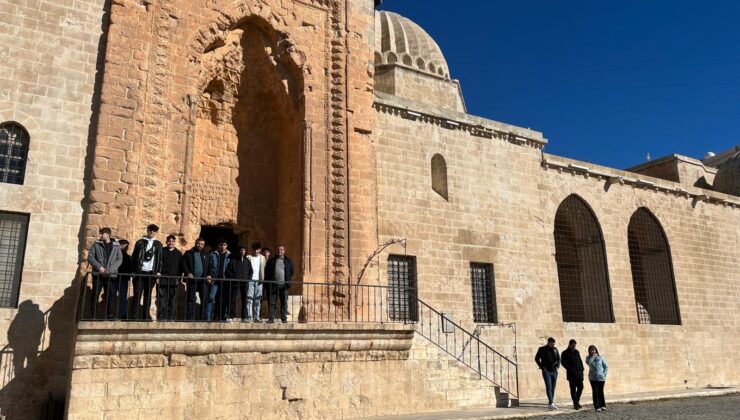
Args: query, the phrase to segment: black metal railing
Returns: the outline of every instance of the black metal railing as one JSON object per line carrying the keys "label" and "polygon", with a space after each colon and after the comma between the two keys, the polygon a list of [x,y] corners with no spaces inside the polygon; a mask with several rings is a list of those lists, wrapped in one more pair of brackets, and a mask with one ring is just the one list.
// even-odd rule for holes
{"label": "black metal railing", "polygon": [[485,379],[492,383],[515,398],[519,398],[518,366],[516,362],[503,355],[482,341],[475,335],[466,330],[418,298],[419,313],[417,327],[417,332],[452,357],[478,374],[480,379]]}
{"label": "black metal railing", "polygon": [[[373,285],[354,285],[327,283],[294,282],[288,288],[284,283],[231,279],[191,278],[183,276],[160,276],[117,273],[114,277],[89,272],[82,283],[78,313],[78,320],[89,321],[118,320],[176,322],[268,321],[273,318],[275,322],[347,322],[370,323],[414,323],[416,314],[416,291],[408,288]],[[274,301],[274,312],[271,317],[270,303]],[[281,304],[284,300],[285,306],[281,312]]]}

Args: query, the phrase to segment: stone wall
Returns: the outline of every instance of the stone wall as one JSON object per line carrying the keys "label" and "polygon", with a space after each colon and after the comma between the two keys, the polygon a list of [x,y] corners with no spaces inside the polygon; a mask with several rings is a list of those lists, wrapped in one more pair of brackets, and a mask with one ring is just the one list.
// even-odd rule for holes
{"label": "stone wall", "polygon": [[[532,358],[548,336],[555,336],[562,350],[570,337],[579,340],[583,356],[588,345],[596,343],[610,365],[609,392],[621,392],[740,383],[737,372],[724,366],[722,353],[739,345],[740,241],[740,199],[667,181],[640,176],[540,153],[543,142],[541,134],[470,116],[440,111],[398,98],[380,96],[375,106],[378,111],[374,133],[377,150],[379,242],[392,238],[408,238],[407,249],[395,245],[381,255],[379,269],[366,275],[366,281],[387,282],[387,254],[416,255],[419,296],[440,311],[448,313],[470,330],[476,327],[472,319],[470,262],[493,263],[498,323],[516,323],[522,399],[544,395],[541,377]],[[554,216],[561,201],[571,194],[578,194],[593,209],[604,236],[614,322],[605,324],[563,322],[553,234]],[[682,325],[646,325],[638,323],[627,240],[627,226],[634,211],[642,206],[650,210],[662,225],[669,242]],[[512,328],[482,324],[484,341],[511,356],[514,340]],[[449,194],[447,200],[432,190],[430,161],[436,152],[446,158]],[[559,387],[559,400],[567,401],[567,387]]]}
{"label": "stone wall", "polygon": [[0,211],[24,213],[30,215],[24,263],[17,307],[0,309],[0,411],[11,418],[37,418],[41,403],[50,396],[63,400],[66,383],[70,341],[76,293],[71,290],[80,252],[78,248],[84,204],[84,171],[94,100],[95,85],[99,78],[96,69],[104,23],[105,0],[83,0],[72,2],[64,0],[29,1],[0,0],[0,104],[0,122],[17,122],[30,133],[30,147],[23,185],[0,184]]}
{"label": "stone wall", "polygon": [[222,417],[231,418],[349,418],[489,406],[495,404],[495,389],[416,334],[412,325],[346,324],[201,324],[83,323],[80,327],[73,365],[69,406],[69,419]]}

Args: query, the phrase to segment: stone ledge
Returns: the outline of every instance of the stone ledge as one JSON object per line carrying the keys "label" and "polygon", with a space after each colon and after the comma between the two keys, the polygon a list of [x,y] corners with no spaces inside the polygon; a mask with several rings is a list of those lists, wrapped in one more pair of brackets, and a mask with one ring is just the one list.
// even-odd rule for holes
{"label": "stone ledge", "polygon": [[[414,326],[399,324],[261,324],[115,322],[81,322],[78,327],[75,351],[75,368],[95,365],[94,360],[99,357],[115,357],[134,356],[134,360],[122,360],[114,364],[124,367],[163,366],[168,365],[163,360],[175,355],[192,356],[203,356],[260,353],[268,354],[291,353],[326,353],[338,355],[345,353],[363,353],[363,355],[350,357],[351,360],[366,360],[373,352],[402,353],[404,359],[408,357],[414,335]],[[101,366],[110,365],[114,362],[100,362]],[[385,354],[382,359],[397,358]],[[81,358],[93,358],[85,363]]]}

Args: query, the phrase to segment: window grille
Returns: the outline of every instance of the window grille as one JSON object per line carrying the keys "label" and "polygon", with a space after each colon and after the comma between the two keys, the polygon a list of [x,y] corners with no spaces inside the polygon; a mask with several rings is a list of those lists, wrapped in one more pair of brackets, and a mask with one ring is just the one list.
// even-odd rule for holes
{"label": "window grille", "polygon": [[628,228],[628,244],[638,318],[638,322],[642,324],[670,324],[677,325],[681,324],[669,246],[663,230],[658,221],[646,208],[640,208],[632,215]]}
{"label": "window grille", "polygon": [[28,132],[19,124],[12,122],[0,123],[0,182],[15,184],[23,184],[30,139]]}
{"label": "window grille", "polygon": [[389,318],[392,320],[400,320],[417,321],[417,293],[416,288],[417,284],[416,279],[416,259],[412,256],[389,255],[388,260],[388,292]]}
{"label": "window grille", "polygon": [[28,215],[0,212],[0,307],[16,307],[18,302],[18,297],[21,280],[21,275],[24,257],[29,217]]}
{"label": "window grille", "polygon": [[448,200],[447,166],[444,157],[439,154],[435,154],[432,158],[431,162],[432,184],[432,189],[446,200]]}
{"label": "window grille", "polygon": [[601,231],[595,216],[585,202],[575,195],[571,195],[562,202],[556,213],[554,228],[554,233],[556,252],[555,256],[558,272],[563,322],[591,322],[606,323],[613,322],[613,316],[604,243]]}
{"label": "window grille", "polygon": [[474,322],[479,323],[497,323],[495,288],[493,274],[493,265],[484,263],[470,263],[473,309]]}

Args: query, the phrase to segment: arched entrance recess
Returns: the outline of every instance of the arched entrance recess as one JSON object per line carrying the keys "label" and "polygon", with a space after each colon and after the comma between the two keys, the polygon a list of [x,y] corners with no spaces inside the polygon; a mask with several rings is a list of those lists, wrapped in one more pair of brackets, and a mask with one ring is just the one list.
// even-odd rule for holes
{"label": "arched entrance recess", "polygon": [[285,245],[297,268],[302,266],[303,204],[302,194],[304,165],[303,124],[305,115],[304,82],[301,69],[294,59],[296,52],[283,33],[277,31],[261,17],[252,15],[234,24],[225,35],[206,48],[201,61],[200,90],[195,120],[195,131],[192,164],[192,212],[199,225],[231,227],[244,245],[257,241],[270,248]]}

